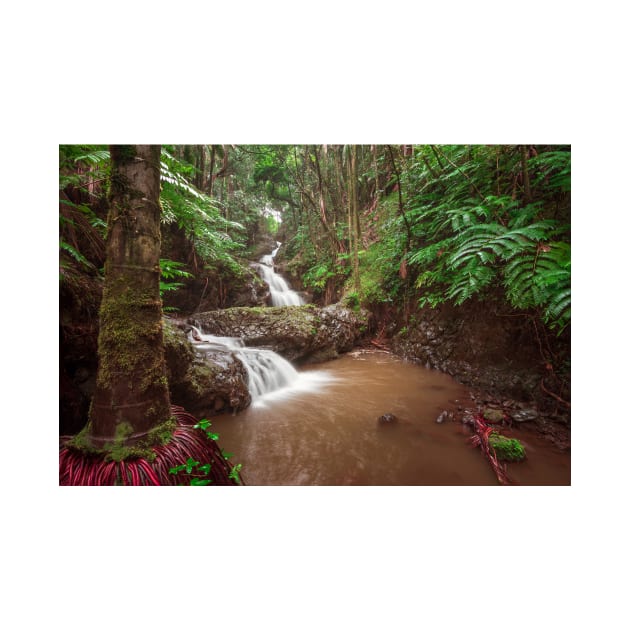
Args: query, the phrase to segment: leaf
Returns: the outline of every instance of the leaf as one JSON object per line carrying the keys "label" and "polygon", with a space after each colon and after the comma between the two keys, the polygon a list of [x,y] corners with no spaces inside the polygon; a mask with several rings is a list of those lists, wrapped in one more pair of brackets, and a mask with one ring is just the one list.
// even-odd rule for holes
{"label": "leaf", "polygon": [[242,464],[236,464],[232,469],[229,474],[229,478],[236,480],[236,481],[239,485],[241,482],[239,474],[240,470],[241,470]]}
{"label": "leaf", "polygon": [[211,467],[211,463],[208,463],[201,465],[198,467],[198,471],[201,473],[206,475],[209,474]]}
{"label": "leaf", "polygon": [[201,419],[197,424],[193,425],[193,428],[197,428],[201,429],[205,431],[206,430],[211,426],[211,422],[207,419]]}
{"label": "leaf", "polygon": [[193,478],[191,481],[190,485],[193,486],[206,486],[212,483],[212,480],[208,479],[203,479]]}
{"label": "leaf", "polygon": [[84,161],[89,162],[93,164],[97,164],[110,158],[110,154],[108,150],[98,150],[87,154],[79,156],[74,159],[75,163],[80,161]]}
{"label": "leaf", "polygon": [[194,459],[189,457],[187,460],[185,467],[186,473],[190,474],[195,466],[199,465],[200,462],[195,460]]}

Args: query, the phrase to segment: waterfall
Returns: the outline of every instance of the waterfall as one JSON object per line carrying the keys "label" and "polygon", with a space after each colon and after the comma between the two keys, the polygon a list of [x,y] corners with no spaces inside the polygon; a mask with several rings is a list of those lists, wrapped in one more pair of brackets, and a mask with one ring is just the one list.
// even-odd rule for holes
{"label": "waterfall", "polygon": [[205,334],[192,325],[189,339],[198,351],[205,352],[233,353],[243,364],[248,374],[248,386],[252,399],[252,406],[258,406],[273,398],[283,398],[298,392],[311,392],[318,391],[323,384],[332,380],[328,373],[323,371],[310,371],[302,373],[297,372],[290,362],[271,350],[263,348],[246,347],[240,338],[234,337],[223,337]]}
{"label": "waterfall", "polygon": [[261,258],[259,267],[263,280],[269,285],[271,296],[272,306],[281,306],[302,305],[304,302],[300,295],[291,289],[285,280],[278,274],[274,271],[275,257],[281,244],[277,241],[277,247],[273,250],[271,254],[265,255]]}

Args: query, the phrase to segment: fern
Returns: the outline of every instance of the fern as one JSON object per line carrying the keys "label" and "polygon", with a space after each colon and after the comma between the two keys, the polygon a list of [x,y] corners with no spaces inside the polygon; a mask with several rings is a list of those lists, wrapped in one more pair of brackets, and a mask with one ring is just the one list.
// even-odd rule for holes
{"label": "fern", "polygon": [[533,175],[532,180],[535,185],[547,185],[565,192],[571,191],[571,155],[570,151],[562,151],[548,151],[528,160],[528,167],[533,170]]}
{"label": "fern", "polygon": [[458,306],[490,284],[495,279],[496,274],[492,268],[475,263],[474,258],[463,271],[454,281],[451,285],[446,294],[447,298],[453,300]]}
{"label": "fern", "polygon": [[553,328],[564,329],[570,320],[571,289],[570,256],[570,245],[565,242],[556,242],[538,246],[526,252],[506,265],[503,272],[507,296],[512,305],[518,308],[540,307],[543,311],[543,320]]}
{"label": "fern", "polygon": [[110,158],[110,152],[107,150],[93,150],[88,153],[80,155],[74,158],[74,162],[87,162],[93,164],[99,164],[108,161]]}
{"label": "fern", "polygon": [[77,250],[69,244],[62,239],[60,239],[59,245],[60,249],[64,250],[74,258],[78,262],[86,267],[90,269],[95,269],[94,265],[88,260]]}
{"label": "fern", "polygon": [[[435,305],[448,299],[459,304],[491,287],[504,288],[506,300],[515,308],[534,308],[551,328],[563,330],[570,321],[570,246],[568,242],[569,225],[550,219],[550,208],[558,208],[558,192],[570,190],[570,152],[562,147],[555,151],[545,150],[527,162],[531,184],[536,196],[532,202],[523,205],[519,197],[522,186],[522,166],[520,149],[516,147],[478,147],[446,146],[426,148],[416,152],[416,161],[405,173],[405,182],[410,193],[407,214],[416,243],[423,243],[408,253],[407,258],[416,275],[415,284],[421,305]],[[566,216],[565,209],[551,211],[554,217]]]}

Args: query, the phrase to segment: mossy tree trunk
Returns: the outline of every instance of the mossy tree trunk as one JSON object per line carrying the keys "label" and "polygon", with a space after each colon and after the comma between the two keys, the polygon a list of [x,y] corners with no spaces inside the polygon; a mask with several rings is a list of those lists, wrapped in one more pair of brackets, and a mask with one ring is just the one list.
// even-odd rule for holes
{"label": "mossy tree trunk", "polygon": [[104,288],[100,312],[97,383],[90,413],[90,420],[85,437],[91,447],[108,449],[113,443],[131,445],[138,443],[150,444],[157,428],[169,420],[171,413],[164,355],[161,300],[159,291],[160,221],[160,145],[116,145],[111,147],[112,168]]}

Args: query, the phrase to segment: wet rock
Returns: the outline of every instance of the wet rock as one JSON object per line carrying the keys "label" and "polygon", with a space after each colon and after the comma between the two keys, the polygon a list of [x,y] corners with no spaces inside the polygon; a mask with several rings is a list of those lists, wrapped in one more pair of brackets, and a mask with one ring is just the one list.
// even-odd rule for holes
{"label": "wet rock", "polygon": [[495,424],[502,422],[504,419],[504,414],[500,409],[489,408],[483,411],[483,417],[488,423]]}
{"label": "wet rock", "polygon": [[520,410],[516,411],[511,414],[512,420],[516,422],[526,422],[535,420],[538,416],[538,413],[533,409],[529,408],[525,408]]}
{"label": "wet rock", "polygon": [[386,413],[378,418],[379,425],[380,424],[384,424],[386,425],[395,423],[399,420],[398,419],[395,415],[390,413]]}
{"label": "wet rock", "polygon": [[198,353],[189,342],[184,331],[185,325],[166,320],[164,326],[165,353],[170,392],[173,403],[181,405],[188,411],[199,417],[227,411],[239,411],[250,405],[251,399],[247,384],[247,373],[245,368],[236,357],[219,353],[215,356],[210,352]]}
{"label": "wet rock", "polygon": [[313,305],[254,308],[233,308],[194,314],[187,322],[201,328],[204,333],[221,336],[240,337],[247,346],[269,348],[289,360],[304,364],[335,358],[341,353],[349,351],[367,330],[368,316],[366,312],[358,312],[336,305],[319,308]]}
{"label": "wet rock", "polygon": [[[524,401],[526,408],[539,408],[539,413],[552,412],[559,418],[557,404],[540,387],[541,378],[547,374],[541,366],[540,346],[536,331],[525,314],[515,312],[506,317],[504,313],[489,312],[487,302],[473,298],[461,306],[443,304],[435,308],[426,308],[417,312],[412,320],[391,339],[390,346],[393,353],[419,364],[447,373],[463,384],[484,392],[485,406],[500,406],[511,411],[519,407],[518,401]],[[562,338],[548,339],[559,366],[570,357],[570,336],[567,332]],[[521,422],[532,418],[532,414],[525,414],[514,419]],[[563,373],[564,392],[568,389],[567,375]],[[560,409],[560,413],[569,417],[568,410]]]}
{"label": "wet rock", "polygon": [[471,411],[465,411],[461,419],[462,424],[469,425],[474,425],[474,417]]}
{"label": "wet rock", "polygon": [[454,416],[453,412],[445,410],[440,413],[436,419],[436,423],[442,423],[446,421],[452,421]]}

